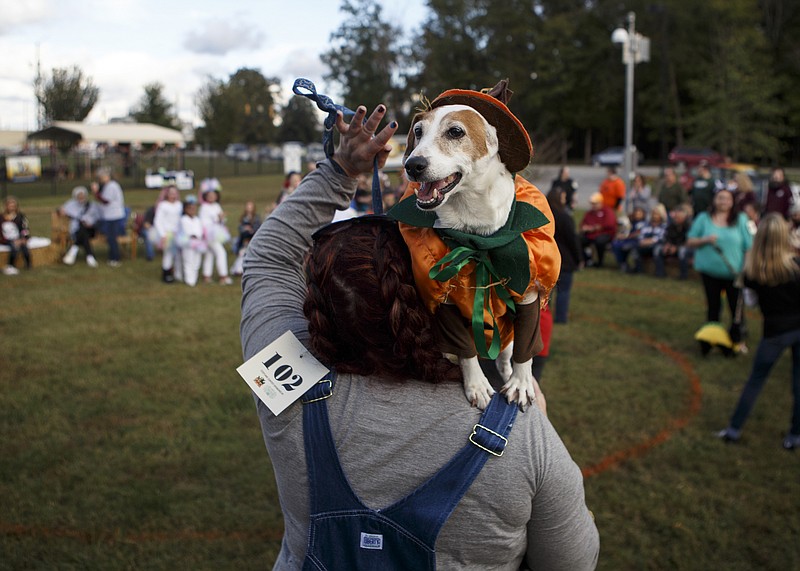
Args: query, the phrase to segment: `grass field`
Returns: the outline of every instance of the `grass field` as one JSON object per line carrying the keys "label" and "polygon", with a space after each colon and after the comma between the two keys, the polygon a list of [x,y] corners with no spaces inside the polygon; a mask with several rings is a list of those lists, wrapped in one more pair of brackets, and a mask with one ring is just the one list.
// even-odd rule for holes
{"label": "grass field", "polygon": [[[235,370],[242,360],[238,335],[239,287],[163,285],[157,262],[126,261],[120,269],[89,269],[79,260],[75,267],[47,266],[0,280],[0,459],[0,569],[199,570],[270,568],[281,543],[282,523],[269,460],[265,452],[252,399]],[[800,512],[800,454],[782,451],[781,439],[790,419],[789,358],[782,357],[758,402],[740,445],[724,445],[711,435],[726,424],[753,358],[700,357],[692,335],[705,316],[700,282],[622,275],[610,268],[577,273],[569,324],[556,326],[543,380],[551,419],[586,476],[587,501],[596,516],[601,536],[600,570],[800,570]],[[245,199],[255,199],[260,210],[278,194],[280,175],[223,179],[223,200],[232,230]],[[49,213],[65,196],[23,196],[21,203],[37,235],[49,235]],[[127,202],[135,208],[148,205],[154,191],[126,191]],[[750,311],[750,346],[754,349],[760,334],[759,314]]]}

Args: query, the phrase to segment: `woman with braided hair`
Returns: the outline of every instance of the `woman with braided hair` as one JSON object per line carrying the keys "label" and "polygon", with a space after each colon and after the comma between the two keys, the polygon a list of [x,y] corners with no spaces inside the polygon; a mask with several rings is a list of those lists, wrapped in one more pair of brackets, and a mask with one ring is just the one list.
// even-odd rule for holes
{"label": "woman with braided hair", "polygon": [[[441,357],[432,316],[424,307],[415,289],[408,252],[394,222],[379,216],[362,217],[328,225],[336,211],[347,207],[356,190],[356,175],[371,172],[376,155],[380,168],[386,160],[395,122],[376,132],[386,110],[381,104],[365,121],[366,109],[360,106],[349,124],[339,115],[335,124],[341,140],[331,159],[322,161],[260,227],[248,249],[244,262],[241,334],[244,357],[248,359],[289,330],[333,373],[333,390],[323,399],[308,398],[322,383],[277,416],[255,398],[264,439],[274,471],[286,530],[274,569],[504,569],[532,568],[582,570],[595,568],[599,546],[597,530],[585,503],[581,473],[545,415],[535,406],[520,414],[500,396],[505,411],[514,410],[513,425],[505,423],[501,447],[480,447],[486,415],[465,400],[458,367]],[[482,458],[478,468],[458,471],[463,453]],[[336,518],[325,506],[336,504]],[[383,531],[388,520],[392,531]]]}

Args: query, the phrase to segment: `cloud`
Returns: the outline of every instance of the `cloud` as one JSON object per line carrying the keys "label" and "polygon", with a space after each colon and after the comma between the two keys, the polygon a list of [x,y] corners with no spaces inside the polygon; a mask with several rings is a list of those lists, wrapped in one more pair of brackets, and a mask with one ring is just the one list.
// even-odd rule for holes
{"label": "cloud", "polygon": [[283,65],[280,70],[280,75],[287,78],[305,77],[318,80],[328,71],[327,67],[323,64],[318,54],[308,49],[297,49],[287,54]]}
{"label": "cloud", "polygon": [[0,13],[2,16],[0,19],[0,35],[13,31],[17,28],[36,23],[46,20],[54,15],[55,11],[50,2],[46,0],[28,0],[21,2],[18,0],[0,0]]}
{"label": "cloud", "polygon": [[231,51],[243,49],[255,49],[260,47],[264,39],[264,33],[249,24],[221,22],[217,20],[208,20],[203,25],[202,29],[188,33],[183,45],[189,51],[202,54],[219,55],[224,55]]}

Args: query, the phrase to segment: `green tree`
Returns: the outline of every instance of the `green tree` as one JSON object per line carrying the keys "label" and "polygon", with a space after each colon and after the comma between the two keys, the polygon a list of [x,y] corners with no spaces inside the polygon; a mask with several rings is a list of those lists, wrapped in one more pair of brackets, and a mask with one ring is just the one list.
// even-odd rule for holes
{"label": "green tree", "polygon": [[140,123],[150,123],[170,128],[178,128],[179,122],[172,109],[172,104],[168,102],[163,93],[164,88],[161,83],[156,82],[144,85],[144,93],[137,106],[130,111],[130,116]]}
{"label": "green tree", "polygon": [[782,127],[784,108],[778,97],[780,84],[773,72],[765,35],[758,25],[760,15],[756,5],[748,0],[712,0],[705,5],[710,31],[707,50],[696,62],[700,76],[688,80],[686,84],[692,100],[686,124],[692,139],[715,147],[735,160],[776,160],[782,150],[780,138],[785,132]]}
{"label": "green tree", "polygon": [[538,160],[565,160],[568,156],[585,158],[602,147],[622,143],[624,130],[625,71],[619,46],[610,42],[613,29],[626,26],[628,11],[636,12],[636,30],[651,39],[651,61],[635,66],[634,141],[650,158],[663,157],[673,144],[709,145],[737,159],[767,163],[790,158],[800,162],[800,48],[796,39],[800,33],[800,4],[786,0],[711,0],[699,4],[694,0],[626,0],[509,0],[503,3],[486,0],[428,0],[429,15],[410,42],[416,67],[406,70],[409,89],[431,98],[447,88],[481,89],[507,76],[515,94],[510,106],[532,134]]}
{"label": "green tree", "polygon": [[353,109],[358,105],[362,104],[372,108],[380,103],[386,103],[391,113],[397,113],[401,105],[407,101],[400,64],[405,49],[402,45],[402,30],[383,19],[381,6],[374,0],[344,0],[340,10],[346,14],[345,22],[330,36],[331,48],[320,57],[329,68],[325,77],[341,86],[344,98],[343,104]]}
{"label": "green tree", "polygon": [[204,123],[203,135],[212,148],[221,149],[231,142],[241,142],[249,145],[276,142],[277,129],[274,123],[275,114],[273,97],[270,87],[277,84],[279,80],[266,78],[256,69],[241,68],[231,75],[227,82],[211,78],[198,92],[197,103],[200,115]]}
{"label": "green tree", "polygon": [[430,17],[423,23],[419,36],[412,41],[413,60],[420,62],[419,68],[411,80],[413,89],[431,99],[443,91],[450,88],[475,89],[486,87],[485,83],[491,75],[488,60],[483,50],[486,46],[487,40],[478,26],[477,20],[486,10],[485,1],[467,0],[429,0]]}
{"label": "green tree", "polygon": [[54,68],[50,77],[39,75],[35,78],[34,87],[35,95],[39,104],[43,110],[43,117],[46,123],[59,120],[66,121],[83,121],[92,110],[99,97],[99,88],[93,85],[92,78],[84,76],[82,71],[77,65],[70,68]]}
{"label": "green tree", "polygon": [[319,142],[321,135],[321,127],[322,121],[316,113],[314,104],[308,98],[297,96],[292,96],[282,110],[281,114],[282,122],[279,129],[278,136],[278,142],[298,141],[304,143]]}
{"label": "green tree", "polygon": [[412,83],[432,98],[448,87],[478,89],[491,86],[502,78],[509,78],[514,96],[509,105],[533,136],[537,154],[544,160],[564,160],[575,132],[590,134],[599,130],[612,139],[618,117],[621,126],[622,104],[617,111],[614,106],[623,93],[621,79],[619,85],[609,82],[608,75],[616,69],[621,78],[622,66],[612,59],[613,47],[609,40],[608,25],[597,16],[598,8],[592,2],[536,1],[511,0],[501,3],[484,0],[429,0],[430,16],[413,42],[416,57],[422,64]]}
{"label": "green tree", "polygon": [[785,106],[786,113],[784,121],[786,133],[784,138],[789,151],[781,162],[800,163],[800,44],[797,40],[800,35],[800,4],[787,0],[760,0],[765,35],[774,63],[773,71],[781,85],[780,100]]}

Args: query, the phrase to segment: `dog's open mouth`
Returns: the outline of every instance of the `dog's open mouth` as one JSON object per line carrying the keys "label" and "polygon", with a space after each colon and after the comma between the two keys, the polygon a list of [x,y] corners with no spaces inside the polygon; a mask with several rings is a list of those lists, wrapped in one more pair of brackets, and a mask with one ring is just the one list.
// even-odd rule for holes
{"label": "dog's open mouth", "polygon": [[443,179],[421,183],[417,193],[417,206],[421,209],[425,210],[435,208],[443,202],[446,193],[453,189],[460,181],[463,176],[459,173],[454,173]]}

